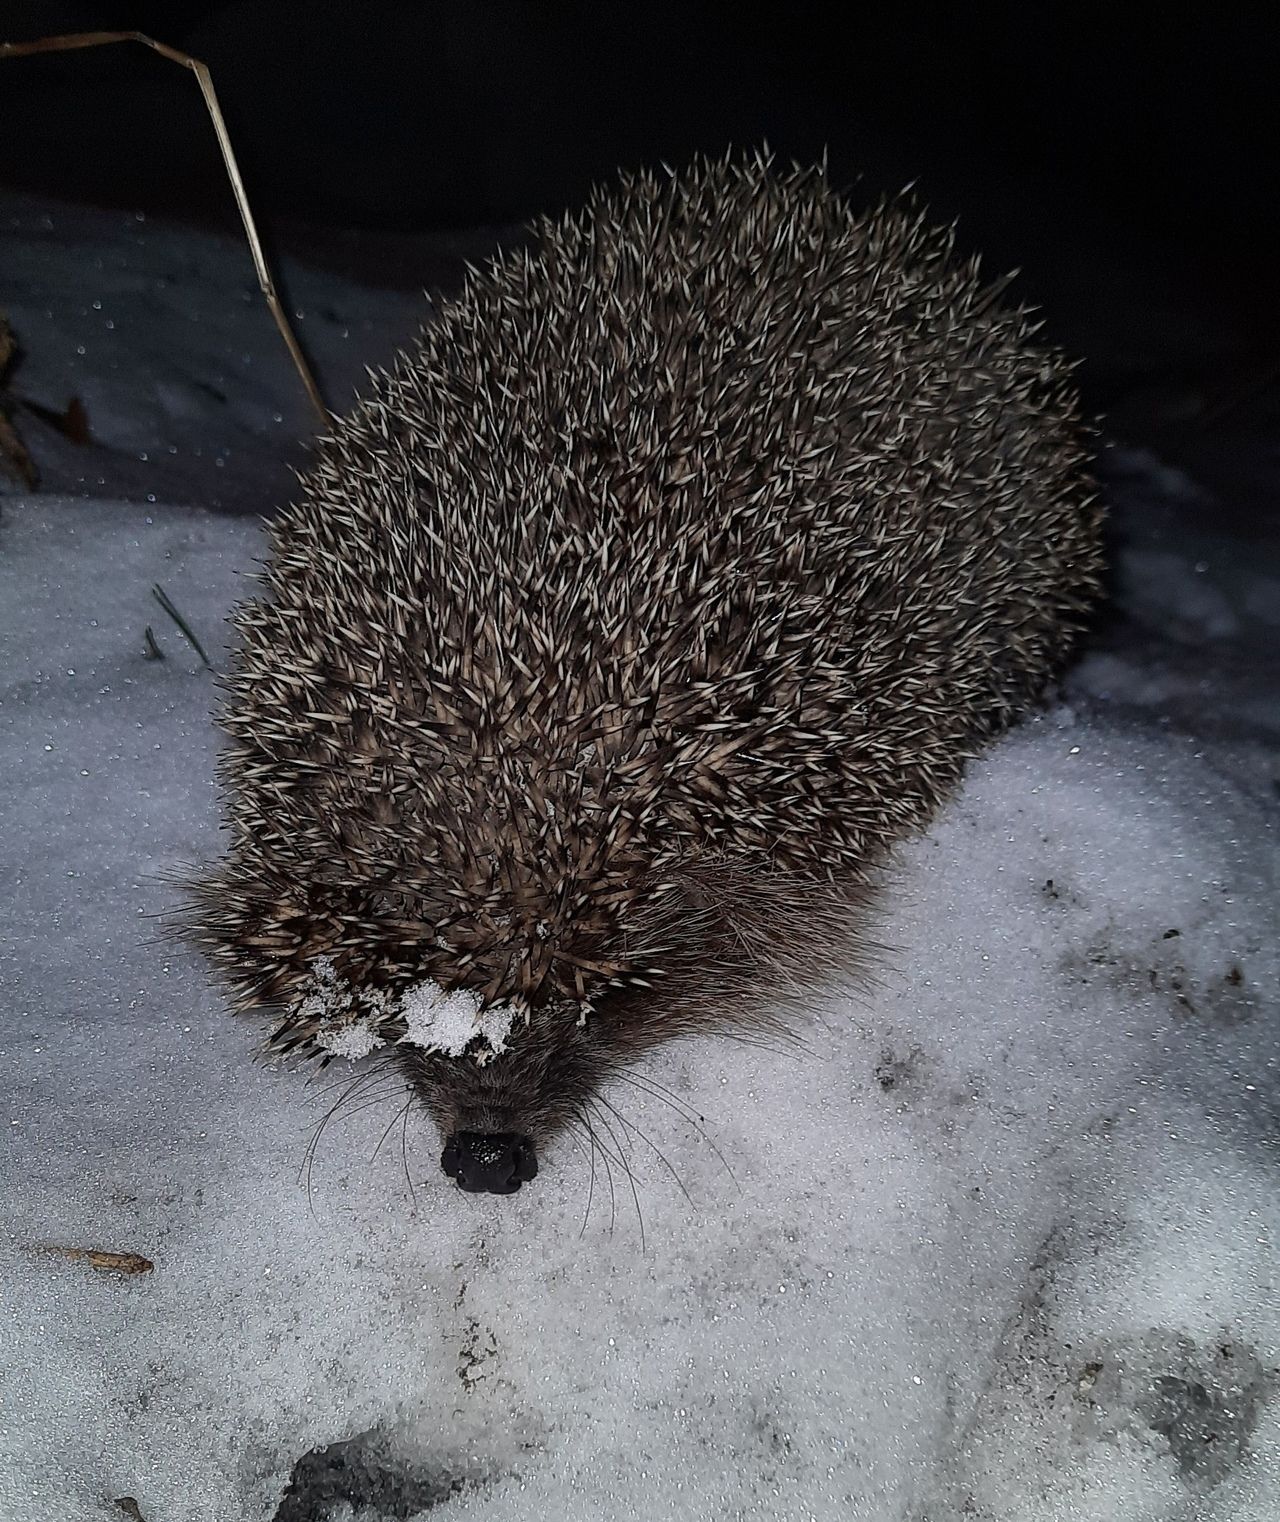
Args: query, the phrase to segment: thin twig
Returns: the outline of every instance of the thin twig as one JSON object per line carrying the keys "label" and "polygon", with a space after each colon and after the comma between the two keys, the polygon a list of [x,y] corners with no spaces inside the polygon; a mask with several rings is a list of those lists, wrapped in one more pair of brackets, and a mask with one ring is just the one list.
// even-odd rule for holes
{"label": "thin twig", "polygon": [[163,609],[173,620],[208,669],[213,669],[213,664],[196,636],[185,619],[159,584],[154,584],[152,590],[152,594]]}
{"label": "thin twig", "polygon": [[328,424],[330,416],[317,382],[288,321],[265,256],[224,119],[207,65],[189,55],[167,46],[139,31],[96,31],[83,33],[56,35],[24,42],[0,44],[0,59],[89,48],[123,42],[136,42],[194,72],[210,116],[250,248],[258,283],[313,406],[323,424]]}

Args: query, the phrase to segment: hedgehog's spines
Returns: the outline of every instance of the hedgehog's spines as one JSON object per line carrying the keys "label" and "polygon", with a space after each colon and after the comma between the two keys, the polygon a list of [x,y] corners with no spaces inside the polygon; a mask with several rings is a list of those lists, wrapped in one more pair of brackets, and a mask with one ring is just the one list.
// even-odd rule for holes
{"label": "hedgehog's spines", "polygon": [[594,188],[580,214],[533,224],[535,243],[474,268],[408,353],[371,377],[371,394],[321,442],[298,499],[275,523],[262,596],[238,612],[241,648],[223,721],[233,743],[221,768],[233,840],[230,859],[198,895],[199,935],[248,1001],[286,998],[316,954],[330,954],[377,987],[428,976],[508,998],[590,1000],[594,989],[661,977],[667,948],[648,906],[676,901],[708,852],[767,871],[770,884],[864,880],[891,840],[930,812],[979,743],[1024,702],[1081,612],[1097,573],[1097,507],[1089,497],[1070,366],[1036,343],[1029,311],[1000,304],[1011,277],[984,283],[976,260],[956,261],[954,229],[932,227],[908,190],[859,214],[828,188],[827,164],[776,171],[767,149]]}

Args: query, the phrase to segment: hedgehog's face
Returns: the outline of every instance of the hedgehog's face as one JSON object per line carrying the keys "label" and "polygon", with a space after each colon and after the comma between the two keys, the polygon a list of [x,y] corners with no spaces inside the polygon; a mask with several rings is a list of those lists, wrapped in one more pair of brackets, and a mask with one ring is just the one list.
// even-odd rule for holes
{"label": "hedgehog's face", "polygon": [[580,1024],[576,1009],[543,1009],[525,1027],[517,1021],[504,1050],[481,1064],[469,1051],[457,1057],[405,1046],[399,1060],[416,1093],[438,1127],[444,1142],[441,1166],[465,1191],[511,1193],[537,1174],[537,1150],[568,1127],[584,1122],[584,1108],[615,1061],[606,1020]]}

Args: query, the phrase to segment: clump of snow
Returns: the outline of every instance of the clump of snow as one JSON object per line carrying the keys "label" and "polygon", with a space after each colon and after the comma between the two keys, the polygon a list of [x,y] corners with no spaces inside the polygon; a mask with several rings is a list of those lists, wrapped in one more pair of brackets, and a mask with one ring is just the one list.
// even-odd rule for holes
{"label": "clump of snow", "polygon": [[447,990],[428,978],[406,990],[400,1001],[400,1011],[407,1026],[403,1041],[430,1051],[437,1051],[459,1057],[478,1037],[487,1045],[476,1060],[485,1061],[505,1050],[514,1019],[514,1009],[505,1005],[484,1006],[479,995],[466,988]]}
{"label": "clump of snow", "polygon": [[294,1013],[299,1022],[319,1022],[314,1038],[320,1048],[332,1055],[345,1057],[353,1061],[362,1059],[387,1043],[378,1028],[387,1013],[387,997],[379,992],[360,992],[340,975],[332,958],[322,955],[314,959],[311,969],[311,980]]}
{"label": "clump of snow", "polygon": [[340,1025],[324,1028],[316,1035],[317,1044],[329,1054],[357,1061],[370,1055],[377,1049],[386,1044],[366,1022],[361,1021],[346,1025]]}
{"label": "clump of snow", "polygon": [[310,979],[294,1008],[292,1021],[304,1024],[319,1022],[313,1038],[325,1052],[357,1062],[386,1044],[392,1031],[397,1042],[458,1057],[479,1040],[474,1059],[482,1065],[505,1050],[516,1012],[510,1005],[485,1005],[477,992],[464,988],[448,990],[432,979],[424,979],[398,994],[359,988],[342,975],[330,956],[320,956],[312,962]]}

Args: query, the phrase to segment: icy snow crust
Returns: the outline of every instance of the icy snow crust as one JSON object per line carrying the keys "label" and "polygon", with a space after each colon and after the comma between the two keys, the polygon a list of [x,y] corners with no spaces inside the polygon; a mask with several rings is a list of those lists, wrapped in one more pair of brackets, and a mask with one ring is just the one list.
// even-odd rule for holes
{"label": "icy snow crust", "polygon": [[[1276,618],[1263,573],[1227,592],[1229,628],[1202,598],[1198,639],[1152,658],[1140,640],[1093,654],[1063,701],[988,753],[934,829],[905,848],[888,903],[881,988],[867,999],[816,998],[804,1050],[773,1054],[721,1041],[672,1046],[645,1069],[702,1118],[708,1140],[670,1108],[623,1084],[607,1096],[679,1171],[691,1203],[644,1140],[629,1144],[645,1232],[617,1166],[612,1189],[568,1143],[547,1155],[535,1185],[508,1199],[461,1194],[438,1170],[439,1140],[412,1116],[378,1146],[405,1100],[396,1083],[374,1087],[324,1132],[308,1189],[299,1174],[308,1137],[337,1095],[289,1070],[250,1062],[261,1031],[227,1015],[194,956],[158,938],[153,914],[173,902],[157,875],[217,852],[211,676],[149,597],[159,581],[221,663],[220,621],[262,548],[254,525],[186,508],[8,497],[0,521],[0,810],[8,896],[0,956],[5,1015],[4,1149],[0,1175],[0,1520],[118,1518],[115,1497],[134,1496],[146,1522],[367,1519],[871,1519],[875,1522],[1264,1522],[1280,1494],[1277,938],[1273,692],[1222,718],[1210,658]],[[1173,540],[1170,560],[1121,567],[1148,633],[1187,583],[1209,588],[1218,568]],[[149,1275],[104,1274],[47,1246],[138,1252],[155,1263]],[[1155,462],[1133,459],[1140,490],[1173,500]],[[167,658],[143,655],[149,623]],[[1171,709],[1203,720],[1161,726]]]}

